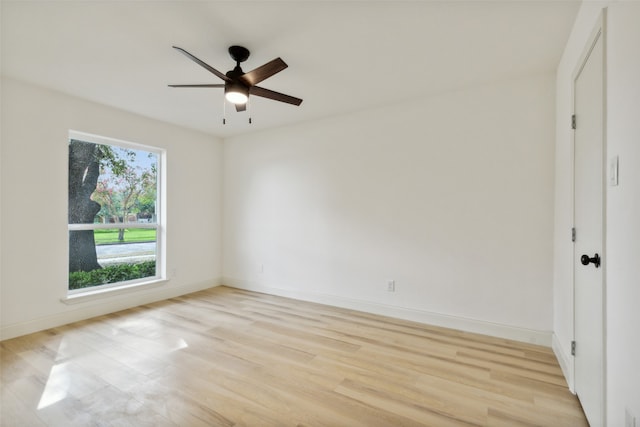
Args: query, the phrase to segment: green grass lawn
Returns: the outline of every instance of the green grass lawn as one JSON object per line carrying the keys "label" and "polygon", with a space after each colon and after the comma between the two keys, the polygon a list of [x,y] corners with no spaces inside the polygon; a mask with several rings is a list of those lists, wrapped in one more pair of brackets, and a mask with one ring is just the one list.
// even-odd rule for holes
{"label": "green grass lawn", "polygon": [[[151,242],[156,241],[156,230],[152,229],[126,228],[124,235],[124,243],[143,242]],[[108,230],[94,230],[95,245],[117,243],[123,243],[118,241],[118,229],[110,229]]]}

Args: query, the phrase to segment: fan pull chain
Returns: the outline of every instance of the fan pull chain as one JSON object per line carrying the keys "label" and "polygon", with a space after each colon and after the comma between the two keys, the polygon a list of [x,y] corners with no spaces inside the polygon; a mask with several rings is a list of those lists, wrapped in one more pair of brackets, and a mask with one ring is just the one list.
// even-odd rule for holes
{"label": "fan pull chain", "polygon": [[247,111],[249,116],[248,123],[251,124],[252,124],[251,110],[251,106],[250,97],[247,101]]}
{"label": "fan pull chain", "polygon": [[223,125],[226,125],[226,102],[224,96],[223,99],[223,117],[222,121]]}

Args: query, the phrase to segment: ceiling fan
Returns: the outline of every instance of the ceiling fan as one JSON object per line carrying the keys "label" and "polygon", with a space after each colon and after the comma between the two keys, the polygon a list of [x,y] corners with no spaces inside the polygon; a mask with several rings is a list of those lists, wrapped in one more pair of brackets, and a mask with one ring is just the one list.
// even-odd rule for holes
{"label": "ceiling fan", "polygon": [[246,73],[240,68],[240,63],[246,61],[251,53],[245,47],[233,45],[228,50],[230,55],[236,62],[235,68],[224,74],[204,62],[182,48],[176,46],[172,47],[177,50],[224,81],[224,84],[194,84],[168,85],[172,87],[205,88],[224,88],[225,98],[235,105],[237,111],[245,111],[249,95],[253,95],[298,106],[302,103],[302,99],[266,89],[256,85],[262,81],[289,67],[281,58],[277,58],[253,70]]}

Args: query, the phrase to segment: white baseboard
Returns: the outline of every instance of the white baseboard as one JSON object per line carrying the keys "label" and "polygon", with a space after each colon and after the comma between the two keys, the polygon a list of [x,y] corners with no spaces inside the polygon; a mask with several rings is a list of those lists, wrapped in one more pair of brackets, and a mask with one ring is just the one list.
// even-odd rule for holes
{"label": "white baseboard", "polygon": [[218,286],[221,284],[221,278],[208,281],[176,286],[159,286],[148,290],[112,296],[104,295],[103,299],[97,303],[94,299],[88,304],[75,304],[63,312],[30,320],[25,322],[3,325],[0,329],[0,341],[79,321],[122,310],[167,299]]}
{"label": "white baseboard", "polygon": [[567,382],[569,388],[571,392],[575,394],[574,386],[573,369],[573,357],[564,350],[565,348],[561,343],[559,339],[555,333],[554,333],[552,337],[552,349],[558,361],[565,378]]}
{"label": "white baseboard", "polygon": [[467,318],[377,303],[315,292],[291,290],[274,287],[238,279],[223,277],[223,284],[230,287],[281,296],[306,301],[324,304],[402,319],[436,326],[440,326],[480,334],[550,347],[552,342],[552,332],[528,329]]}

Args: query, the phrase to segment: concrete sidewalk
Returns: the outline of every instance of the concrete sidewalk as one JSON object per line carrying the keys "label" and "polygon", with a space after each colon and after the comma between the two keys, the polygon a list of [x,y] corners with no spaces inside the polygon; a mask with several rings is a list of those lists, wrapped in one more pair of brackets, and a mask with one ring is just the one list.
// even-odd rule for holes
{"label": "concrete sidewalk", "polygon": [[99,264],[104,267],[110,265],[129,263],[135,263],[155,260],[156,254],[156,242],[147,242],[143,243],[126,243],[122,244],[96,245],[96,251]]}

